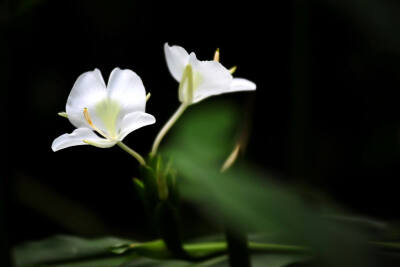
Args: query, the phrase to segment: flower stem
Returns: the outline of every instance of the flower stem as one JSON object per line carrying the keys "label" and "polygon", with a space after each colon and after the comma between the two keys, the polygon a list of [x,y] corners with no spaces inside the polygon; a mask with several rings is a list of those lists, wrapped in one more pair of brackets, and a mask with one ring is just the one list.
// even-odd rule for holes
{"label": "flower stem", "polygon": [[227,220],[225,220],[225,233],[227,245],[227,250],[229,257],[229,267],[248,267],[252,266],[251,261],[249,250],[249,246],[247,236],[247,234],[243,231],[233,228]]}
{"label": "flower stem", "polygon": [[188,106],[188,104],[182,103],[166,124],[165,124],[156,137],[152,147],[151,154],[152,155],[154,156],[155,155],[162,140],[166,134],[178,119],[181,116]]}
{"label": "flower stem", "polygon": [[125,151],[135,158],[143,167],[144,165],[145,167],[146,163],[143,157],[138,153],[123,143],[124,142],[119,141],[118,143],[117,141],[117,145],[123,149]]}
{"label": "flower stem", "polygon": [[[191,261],[201,261],[214,258],[227,253],[229,248],[227,242],[209,242],[205,243],[198,243],[184,244],[183,247],[186,252],[191,257]],[[127,251],[136,252],[140,255],[151,258],[166,259],[176,258],[174,254],[170,251],[162,240],[155,240],[142,243],[124,244],[123,248],[119,254],[124,253]],[[313,253],[310,248],[301,246],[287,245],[273,244],[253,242],[248,242],[248,248],[250,253],[290,254],[301,255],[310,255]]]}

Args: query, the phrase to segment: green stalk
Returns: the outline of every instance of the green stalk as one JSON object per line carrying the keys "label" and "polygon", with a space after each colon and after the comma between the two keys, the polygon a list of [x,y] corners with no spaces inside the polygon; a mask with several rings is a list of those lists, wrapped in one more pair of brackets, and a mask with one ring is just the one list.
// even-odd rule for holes
{"label": "green stalk", "polygon": [[144,165],[145,167],[146,163],[143,157],[138,153],[123,143],[124,142],[118,141],[117,144],[120,147],[125,151],[135,158],[143,167]]}
{"label": "green stalk", "polygon": [[180,106],[168,121],[163,127],[160,131],[155,139],[155,140],[152,147],[151,154],[153,157],[157,152],[158,148],[162,140],[166,134],[179,118],[181,116],[188,106],[187,104],[183,103]]}
{"label": "green stalk", "polygon": [[[183,248],[190,257],[190,260],[195,261],[203,260],[226,254],[228,250],[228,246],[226,242],[208,242],[206,243],[184,244]],[[126,249],[122,251],[122,253],[128,250],[132,252],[136,252],[140,255],[152,258],[165,259],[169,259],[174,258],[174,254],[170,252],[162,240],[149,241],[149,242],[133,244],[128,245]],[[287,253],[298,254],[305,254],[310,253],[310,249],[305,247],[288,245],[270,244],[254,242],[248,242],[248,248],[250,253],[268,253],[283,254]]]}
{"label": "green stalk", "polygon": [[[190,104],[192,103],[194,90],[193,83],[193,73],[192,68],[189,63],[185,68],[185,69],[182,75],[182,78],[180,82],[178,92],[180,101],[182,102],[181,106],[178,109],[160,131],[156,137],[154,142],[152,148],[150,155],[153,156],[157,153],[158,148],[162,140],[166,134],[179,118]],[[189,84],[185,87],[186,82]],[[185,90],[186,87],[186,92]]]}
{"label": "green stalk", "polygon": [[227,220],[225,220],[225,233],[228,251],[229,257],[229,265],[232,267],[251,267],[251,260],[249,251],[247,235],[245,231],[240,230],[233,228]]}

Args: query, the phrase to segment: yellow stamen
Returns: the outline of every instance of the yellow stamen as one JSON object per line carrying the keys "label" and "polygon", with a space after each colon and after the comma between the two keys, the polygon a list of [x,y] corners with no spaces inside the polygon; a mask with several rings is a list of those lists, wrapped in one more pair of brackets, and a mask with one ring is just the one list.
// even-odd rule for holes
{"label": "yellow stamen", "polygon": [[[108,139],[107,135],[102,131],[94,125],[91,119],[87,108],[85,106],[83,113],[84,113],[84,117],[85,119],[88,123],[93,129],[94,130],[104,137]],[[86,139],[84,142],[87,141]]]}
{"label": "yellow stamen", "polygon": [[229,69],[230,74],[232,74],[236,71],[237,67],[238,66],[234,66]]}
{"label": "yellow stamen", "polygon": [[150,91],[146,96],[146,102],[150,99],[151,95]]}
{"label": "yellow stamen", "polygon": [[217,48],[214,54],[214,59],[212,60],[219,62],[220,60],[220,55],[219,48]]}
{"label": "yellow stamen", "polygon": [[88,110],[85,106],[83,113],[84,113],[84,116],[86,120],[92,128],[96,128],[95,127],[92,121],[88,112]]}

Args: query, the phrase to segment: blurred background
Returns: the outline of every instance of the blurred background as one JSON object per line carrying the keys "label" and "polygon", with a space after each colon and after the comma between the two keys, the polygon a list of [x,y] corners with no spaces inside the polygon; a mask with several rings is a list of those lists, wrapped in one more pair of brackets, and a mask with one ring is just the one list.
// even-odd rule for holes
{"label": "blurred background", "polygon": [[75,128],[67,120],[56,115],[64,110],[67,97],[77,77],[84,72],[100,68],[106,81],[113,67],[128,68],[138,73],[152,96],[146,110],[157,117],[157,123],[134,132],[125,139],[126,144],[143,154],[147,153],[157,132],[179,105],[177,97],[177,82],[169,75],[163,52],[163,43],[181,45],[189,51],[195,51],[200,60],[211,59],[216,48],[220,48],[222,63],[227,67],[238,65],[236,76],[250,79],[258,85],[256,93],[240,93],[215,97],[212,101],[227,99],[236,104],[251,120],[251,134],[246,153],[247,160],[274,173],[281,180],[301,186],[306,185],[331,198],[339,205],[359,215],[390,221],[398,221],[397,188],[400,130],[397,92],[400,84],[400,2],[391,0],[289,1],[252,2],[216,1],[179,2],[165,1],[70,1],[20,0],[1,3],[1,26],[5,34],[2,42],[2,78],[8,89],[1,93],[6,123],[2,126],[7,151],[6,172],[1,182],[0,207],[2,243],[10,247],[25,241],[39,239],[59,233],[87,236],[114,235],[143,239],[143,210],[134,194],[130,179],[138,174],[136,162],[120,148],[102,149],[87,146],[73,147],[55,153],[50,149],[53,139]]}

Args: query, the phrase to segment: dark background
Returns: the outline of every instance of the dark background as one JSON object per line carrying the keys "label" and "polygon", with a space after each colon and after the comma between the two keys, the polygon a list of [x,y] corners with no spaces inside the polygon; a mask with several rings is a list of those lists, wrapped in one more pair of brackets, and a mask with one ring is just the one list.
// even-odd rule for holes
{"label": "dark background", "polygon": [[[265,6],[261,1],[196,1],[190,2],[148,1],[74,1],[18,0],[1,4],[1,23],[6,35],[2,42],[3,74],[7,90],[2,89],[3,106],[6,122],[1,128],[6,137],[3,144],[7,151],[6,172],[1,186],[2,224],[8,224],[0,230],[10,246],[60,233],[88,236],[115,235],[144,238],[142,209],[133,193],[131,178],[137,174],[137,165],[130,156],[118,148],[102,149],[86,146],[69,148],[55,153],[50,148],[55,137],[74,129],[69,121],[57,116],[57,112],[65,110],[66,99],[77,77],[84,72],[100,68],[106,81],[113,67],[132,69],[140,75],[147,90],[153,93],[146,110],[157,118],[156,124],[134,132],[125,139],[126,143],[143,154],[148,151],[157,132],[178,106],[177,84],[169,74],[163,54],[163,42],[181,45],[189,51],[195,51],[199,59],[210,59],[218,46],[221,50],[221,61],[227,67],[238,65],[236,76],[249,78],[258,85],[256,93],[240,93],[218,97],[211,101],[226,98],[240,106],[252,117],[253,127],[246,157],[257,165],[274,172],[284,180],[313,187],[318,192],[326,193],[340,205],[357,214],[390,221],[399,219],[397,191],[399,144],[399,113],[397,93],[400,81],[400,2],[385,0],[309,1],[267,1]],[[252,108],[245,108],[247,103],[252,103]]]}

